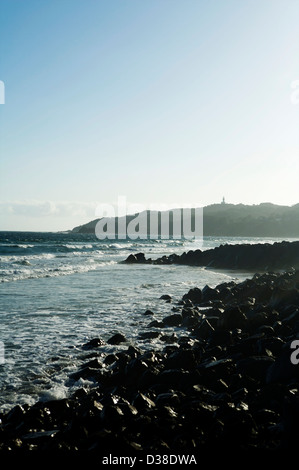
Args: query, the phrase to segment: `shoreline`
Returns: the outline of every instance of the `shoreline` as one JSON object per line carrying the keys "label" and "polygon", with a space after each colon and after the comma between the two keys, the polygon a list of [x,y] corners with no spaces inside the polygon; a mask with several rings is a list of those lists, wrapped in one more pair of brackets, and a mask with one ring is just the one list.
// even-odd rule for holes
{"label": "shoreline", "polygon": [[288,242],[288,240],[271,244],[266,243],[250,244],[227,244],[203,251],[199,249],[195,250],[191,250],[180,255],[175,253],[155,259],[150,258],[146,259],[144,253],[131,254],[122,263],[133,264],[141,264],[172,265],[170,264],[197,266],[216,269],[243,270],[254,273],[258,271],[265,272],[290,269],[291,268],[299,269],[299,241]]}
{"label": "shoreline", "polygon": [[[148,339],[163,335],[163,329],[170,326],[175,330],[172,335],[164,334],[165,346],[161,351],[151,350],[144,351],[132,345],[125,349],[127,339],[118,334],[107,342],[116,346],[115,353],[103,354],[104,341],[96,337],[82,348],[91,352],[88,361],[73,376],[93,379],[98,385],[90,390],[82,388],[66,399],[38,402],[33,405],[16,406],[8,412],[1,414],[0,439],[0,452],[24,453],[49,452],[112,454],[134,455],[146,454],[201,454],[211,448],[215,450],[295,450],[298,437],[297,422],[299,415],[299,366],[291,362],[291,342],[299,336],[299,271],[293,270],[280,273],[257,274],[239,283],[233,281],[221,284],[215,288],[190,289],[173,308],[173,312],[161,321],[150,321],[145,331],[138,332]],[[172,302],[166,295],[161,301]]]}

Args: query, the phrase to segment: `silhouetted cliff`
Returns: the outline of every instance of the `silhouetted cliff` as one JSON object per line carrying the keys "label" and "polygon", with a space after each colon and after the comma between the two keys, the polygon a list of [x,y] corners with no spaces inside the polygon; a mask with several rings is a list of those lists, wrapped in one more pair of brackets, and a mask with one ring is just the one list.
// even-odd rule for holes
{"label": "silhouetted cliff", "polygon": [[[263,237],[299,237],[299,204],[292,206],[281,206],[268,203],[263,203],[258,205],[230,204],[216,204],[207,206],[203,208],[203,232],[204,236],[237,236],[242,237],[246,236]],[[85,224],[74,228],[72,232],[85,233],[95,233],[95,229],[97,222],[101,219],[97,219]],[[144,219],[150,220],[150,212],[146,211],[141,214]],[[131,222],[137,215],[127,215],[127,224]],[[161,228],[161,213],[159,213],[159,232]],[[173,213],[177,213],[179,209],[170,212],[170,221]],[[116,217],[116,232],[117,234],[118,219]],[[148,223],[147,233],[149,234],[150,228]]]}

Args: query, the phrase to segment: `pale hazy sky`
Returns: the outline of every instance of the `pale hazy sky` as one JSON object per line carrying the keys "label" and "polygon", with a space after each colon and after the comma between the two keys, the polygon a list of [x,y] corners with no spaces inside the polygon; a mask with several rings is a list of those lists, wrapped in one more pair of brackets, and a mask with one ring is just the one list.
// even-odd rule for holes
{"label": "pale hazy sky", "polygon": [[231,203],[257,204],[264,202],[291,205],[299,202],[298,178],[299,170],[299,0],[0,0],[0,79],[5,83],[5,104],[0,105],[0,230],[65,230],[95,218],[96,202],[114,203],[121,194],[130,203],[172,203],[204,205],[220,202],[223,196]]}

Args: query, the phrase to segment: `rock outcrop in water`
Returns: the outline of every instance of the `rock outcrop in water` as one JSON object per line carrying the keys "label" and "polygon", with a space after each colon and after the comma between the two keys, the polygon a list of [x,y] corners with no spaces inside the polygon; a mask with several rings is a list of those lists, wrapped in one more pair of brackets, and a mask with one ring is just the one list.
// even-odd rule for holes
{"label": "rock outcrop in water", "polygon": [[1,415],[0,438],[0,451],[16,453],[40,451],[44,452],[89,453],[101,456],[116,455],[137,455],[140,460],[145,455],[188,454],[200,459],[207,450],[210,460],[216,452],[222,459],[225,451],[233,455],[239,450],[296,450],[299,436],[299,354],[293,341],[299,339],[299,270],[290,272],[258,274],[238,284],[234,282],[224,283],[213,289],[209,287],[190,289],[177,304],[169,303],[170,312],[161,322],[149,323],[148,331],[140,332],[146,342],[153,338],[167,344],[160,350],[142,350],[134,346],[116,346],[114,353],[103,354],[103,341],[96,337],[82,348],[90,352],[88,360],[70,381],[83,377],[95,381],[96,387],[88,391],[83,387],[67,399],[39,402],[32,406],[18,405],[9,412]]}
{"label": "rock outcrop in water", "polygon": [[218,269],[240,269],[248,271],[260,271],[279,270],[293,268],[299,268],[299,241],[289,242],[284,241],[279,243],[269,244],[244,244],[224,245],[203,251],[199,249],[195,250],[191,250],[180,255],[173,254],[153,260],[151,258],[146,259],[144,253],[130,254],[124,263],[170,264],[177,264],[206,267]]}

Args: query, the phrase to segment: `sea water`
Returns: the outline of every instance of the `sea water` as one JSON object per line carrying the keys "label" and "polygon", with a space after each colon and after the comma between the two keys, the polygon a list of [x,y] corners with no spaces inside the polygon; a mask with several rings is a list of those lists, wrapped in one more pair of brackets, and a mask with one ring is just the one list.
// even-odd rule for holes
{"label": "sea water", "polygon": [[[143,349],[152,348],[161,348],[165,345],[159,340],[141,340],[138,333],[148,330],[148,324],[155,319],[159,320],[172,313],[172,309],[189,289],[196,286],[202,288],[206,285],[212,286],[232,280],[241,281],[252,274],[241,272],[215,271],[199,267],[167,265],[136,265],[119,263],[132,253],[144,252],[147,257],[155,258],[173,253],[180,254],[191,249],[200,248],[204,250],[228,243],[273,243],[276,239],[206,237],[203,242],[178,240],[134,241],[129,240],[120,242],[100,241],[94,235],[67,233],[0,232],[0,343],[3,347],[4,359],[0,365],[0,411],[5,411],[17,404],[32,404],[37,401],[66,397],[78,387],[93,387],[93,383],[87,380],[71,381],[69,377],[85,361],[87,353],[82,349],[82,345],[97,336],[106,341],[117,332],[124,334],[130,343]],[[159,298],[164,294],[172,296],[172,303],[167,303]],[[155,316],[143,315],[149,308]],[[113,350],[114,346],[104,346],[103,351]]]}

